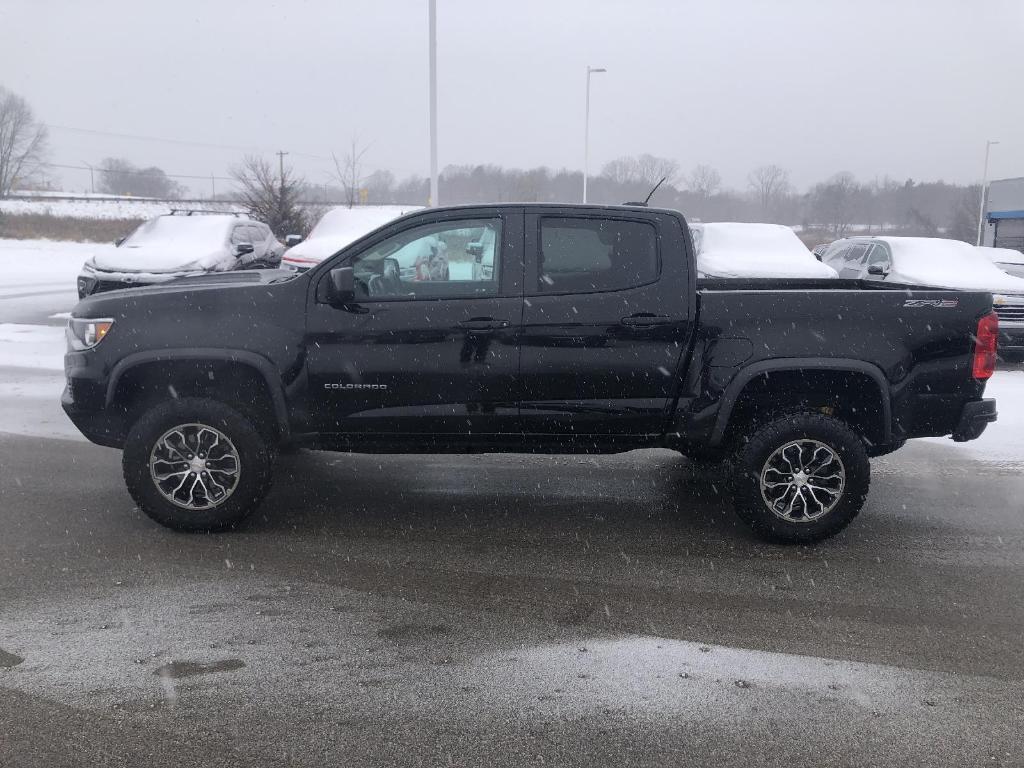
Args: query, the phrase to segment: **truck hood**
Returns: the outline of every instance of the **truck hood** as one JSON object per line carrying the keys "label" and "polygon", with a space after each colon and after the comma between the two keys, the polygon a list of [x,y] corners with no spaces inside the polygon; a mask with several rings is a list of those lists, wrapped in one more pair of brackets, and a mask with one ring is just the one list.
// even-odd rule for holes
{"label": "truck hood", "polygon": [[155,273],[180,271],[187,265],[198,263],[198,269],[212,269],[222,261],[231,257],[223,249],[202,253],[180,248],[154,245],[138,246],[124,245],[115,249],[98,252],[93,256],[93,265],[98,269],[106,271]]}
{"label": "truck hood", "polygon": [[185,294],[210,298],[218,292],[259,289],[271,285],[275,285],[303,279],[301,275],[289,270],[253,270],[210,273],[184,277],[167,282],[96,294],[82,299],[72,312],[73,317],[117,316],[125,305],[162,297],[180,296],[186,298]]}

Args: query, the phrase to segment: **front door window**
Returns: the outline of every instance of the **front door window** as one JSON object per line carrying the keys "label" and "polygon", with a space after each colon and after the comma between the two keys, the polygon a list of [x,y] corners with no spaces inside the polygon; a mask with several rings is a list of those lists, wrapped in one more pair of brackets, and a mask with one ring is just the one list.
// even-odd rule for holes
{"label": "front door window", "polygon": [[496,246],[501,242],[501,224],[499,219],[470,219],[421,226],[403,232],[380,243],[352,260],[357,297],[364,300],[407,300],[449,298],[478,298],[498,296],[499,260]]}

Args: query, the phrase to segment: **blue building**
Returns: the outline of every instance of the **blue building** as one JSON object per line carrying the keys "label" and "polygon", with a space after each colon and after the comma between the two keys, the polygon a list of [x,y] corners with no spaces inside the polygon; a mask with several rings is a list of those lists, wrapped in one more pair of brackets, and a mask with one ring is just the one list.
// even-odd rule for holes
{"label": "blue building", "polygon": [[985,223],[982,241],[983,245],[1015,249],[1024,252],[1024,178],[993,180],[988,187],[984,219]]}

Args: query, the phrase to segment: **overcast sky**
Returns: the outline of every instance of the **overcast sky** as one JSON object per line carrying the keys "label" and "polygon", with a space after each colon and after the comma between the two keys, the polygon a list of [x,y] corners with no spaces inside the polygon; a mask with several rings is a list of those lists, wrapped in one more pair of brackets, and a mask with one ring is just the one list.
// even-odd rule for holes
{"label": "overcast sky", "polygon": [[[865,180],[879,176],[971,182],[980,178],[985,139],[1001,139],[992,156],[992,176],[1024,175],[1024,3],[1019,0],[774,0],[691,1],[687,0],[438,0],[440,164],[582,167],[585,66],[605,66],[609,72],[593,76],[591,124],[591,172],[617,156],[647,152],[674,158],[686,169],[703,162],[719,169],[729,187],[744,187],[749,169],[773,162],[787,169],[799,189],[843,169]],[[428,173],[427,68],[427,0],[148,1],[134,0],[0,0],[0,84],[26,97],[52,130],[52,161],[75,165],[113,155],[178,174],[221,175],[249,148],[292,151],[289,159],[313,183],[329,181],[331,152],[343,155],[354,134],[370,146],[365,163],[403,175]],[[181,140],[195,146],[85,133],[68,128]],[[88,176],[68,171],[66,182],[81,189]]]}

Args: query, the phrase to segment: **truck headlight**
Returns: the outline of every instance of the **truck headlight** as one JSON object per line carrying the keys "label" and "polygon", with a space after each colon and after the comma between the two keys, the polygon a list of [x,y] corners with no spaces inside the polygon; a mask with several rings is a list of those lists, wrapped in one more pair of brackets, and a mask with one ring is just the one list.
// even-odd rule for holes
{"label": "truck headlight", "polygon": [[114,323],[114,319],[76,318],[69,319],[66,336],[69,348],[75,351],[80,351],[93,348],[101,342],[109,333]]}

